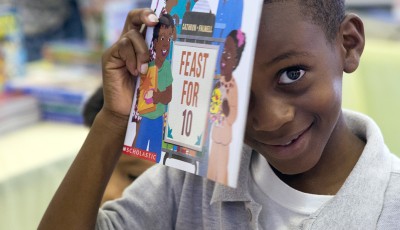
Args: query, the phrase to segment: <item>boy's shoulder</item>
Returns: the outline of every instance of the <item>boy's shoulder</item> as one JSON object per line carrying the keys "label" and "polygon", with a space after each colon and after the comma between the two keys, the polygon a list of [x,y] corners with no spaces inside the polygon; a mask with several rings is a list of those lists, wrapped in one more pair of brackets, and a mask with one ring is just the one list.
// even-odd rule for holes
{"label": "boy's shoulder", "polygon": [[389,182],[388,187],[386,193],[386,199],[389,200],[395,199],[398,201],[399,213],[400,211],[400,159],[397,155],[393,155],[391,156],[392,160],[392,165],[390,173],[391,173]]}
{"label": "boy's shoulder", "polygon": [[393,161],[392,168],[392,173],[395,174],[400,175],[400,158],[398,156],[394,155],[392,157],[392,163]]}
{"label": "boy's shoulder", "polygon": [[400,211],[400,158],[396,155],[392,154],[390,155],[391,161],[390,178],[388,184],[385,195],[385,200],[390,200],[388,201],[395,199],[399,201],[398,203],[399,207],[399,213]]}
{"label": "boy's shoulder", "polygon": [[397,229],[400,225],[400,219],[398,218],[400,215],[400,160],[397,156],[393,155],[392,158],[392,166],[390,178],[388,186],[385,193],[384,203],[383,207],[378,223],[378,229]]}

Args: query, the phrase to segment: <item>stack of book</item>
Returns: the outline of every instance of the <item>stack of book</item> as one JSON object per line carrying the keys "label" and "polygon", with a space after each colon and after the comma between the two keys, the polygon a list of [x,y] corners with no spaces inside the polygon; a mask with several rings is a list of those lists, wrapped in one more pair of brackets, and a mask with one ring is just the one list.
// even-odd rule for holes
{"label": "stack of book", "polygon": [[44,59],[48,61],[56,64],[65,65],[83,65],[89,68],[95,68],[100,69],[102,51],[100,46],[90,43],[84,41],[70,40],[72,41],[64,40],[54,41],[45,43],[42,49]]}
{"label": "stack of book", "polygon": [[28,75],[24,78],[19,79],[15,79],[6,83],[5,88],[6,92],[18,92],[35,97],[39,101],[42,119],[46,120],[64,122],[79,124],[83,123],[82,109],[86,101],[101,84],[101,75],[96,71],[87,68],[76,66],[57,66],[47,63],[36,63],[27,68]]}
{"label": "stack of book", "polygon": [[14,93],[0,93],[0,135],[37,122],[40,118],[40,111],[38,102],[36,98],[32,96]]}

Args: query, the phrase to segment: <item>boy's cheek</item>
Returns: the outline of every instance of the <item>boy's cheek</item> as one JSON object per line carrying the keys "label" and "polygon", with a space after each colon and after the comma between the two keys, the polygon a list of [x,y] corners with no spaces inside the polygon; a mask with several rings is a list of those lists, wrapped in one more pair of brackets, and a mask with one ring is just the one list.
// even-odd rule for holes
{"label": "boy's cheek", "polygon": [[248,127],[246,127],[244,141],[245,144],[251,146],[249,147],[254,147],[254,143],[253,143],[254,141],[252,140],[254,140],[251,134],[251,132]]}

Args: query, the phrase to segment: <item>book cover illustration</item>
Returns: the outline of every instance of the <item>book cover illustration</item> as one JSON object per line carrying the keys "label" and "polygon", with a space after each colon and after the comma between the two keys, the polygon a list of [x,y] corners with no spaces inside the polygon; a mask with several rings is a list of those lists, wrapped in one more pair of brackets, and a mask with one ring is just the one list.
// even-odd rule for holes
{"label": "book cover illustration", "polygon": [[151,57],[148,73],[138,77],[133,101],[131,114],[124,143],[123,153],[173,167],[202,176],[235,188],[238,177],[244,134],[252,70],[260,15],[263,1],[225,0],[153,0],[151,7],[159,18],[157,26],[147,29],[146,38]]}

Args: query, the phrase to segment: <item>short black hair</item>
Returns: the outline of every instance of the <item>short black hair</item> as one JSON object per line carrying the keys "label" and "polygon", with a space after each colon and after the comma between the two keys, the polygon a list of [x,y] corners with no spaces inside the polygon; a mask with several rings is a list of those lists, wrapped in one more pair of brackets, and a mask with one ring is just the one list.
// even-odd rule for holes
{"label": "short black hair", "polygon": [[[302,12],[301,13],[307,17],[314,24],[321,26],[327,38],[327,40],[331,42],[335,39],[340,27],[340,25],[343,20],[345,16],[345,0],[296,0],[299,5]],[[276,2],[281,2],[288,1],[290,0],[264,0],[264,4]]]}
{"label": "short black hair", "polygon": [[159,32],[161,27],[169,28],[171,27],[173,31],[175,28],[173,19],[170,14],[162,14],[159,18],[159,22],[154,28],[152,41],[157,40],[159,36]]}
{"label": "short black hair", "polygon": [[91,127],[94,121],[96,116],[101,109],[102,109],[104,102],[103,92],[103,88],[99,87],[90,97],[85,104],[83,108],[83,114],[82,112],[84,125],[88,126],[86,127]]}

